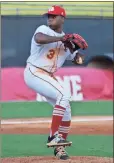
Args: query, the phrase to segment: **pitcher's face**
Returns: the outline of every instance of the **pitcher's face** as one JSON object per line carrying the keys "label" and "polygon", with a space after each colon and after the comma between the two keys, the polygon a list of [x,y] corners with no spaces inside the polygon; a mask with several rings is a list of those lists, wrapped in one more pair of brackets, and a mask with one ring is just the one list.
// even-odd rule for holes
{"label": "pitcher's face", "polygon": [[60,28],[64,23],[64,17],[55,15],[50,15],[49,13],[47,23],[50,28],[54,30]]}

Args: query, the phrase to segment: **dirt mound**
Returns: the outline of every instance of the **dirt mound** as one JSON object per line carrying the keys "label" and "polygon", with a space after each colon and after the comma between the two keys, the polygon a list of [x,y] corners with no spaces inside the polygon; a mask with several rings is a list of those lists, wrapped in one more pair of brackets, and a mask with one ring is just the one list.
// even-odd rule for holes
{"label": "dirt mound", "polygon": [[[113,133],[113,116],[79,116],[75,117],[72,117],[72,121],[70,130],[70,134],[80,134],[84,135],[88,134],[95,135],[112,135]],[[51,123],[51,118],[33,118],[29,119],[25,118],[27,119],[7,119],[1,120],[1,124],[0,133],[5,134],[48,134],[50,129]]]}
{"label": "dirt mound", "polygon": [[[70,134],[96,134],[113,135],[113,117],[111,116],[104,117],[97,116],[93,117],[82,116],[84,117],[73,117],[72,119],[71,130]],[[36,134],[45,134],[49,133],[49,131],[51,119],[47,118],[39,118],[35,119],[16,119],[2,120],[1,123],[1,127],[0,132],[6,134],[12,134],[16,133],[21,134],[31,134],[29,133]],[[63,162],[68,163],[113,163],[113,159],[112,158],[100,157],[71,157],[69,160],[65,161],[58,160],[54,157],[38,157],[33,156],[35,157],[30,157],[10,158],[3,158],[1,159],[2,163],[59,163]]]}
{"label": "dirt mound", "polygon": [[59,160],[54,157],[37,157],[39,156],[35,157],[36,156],[32,157],[28,157],[14,158],[5,158],[1,159],[2,161],[2,163],[59,163],[63,162],[68,163],[113,163],[113,158],[101,157],[94,157],[88,156],[90,157],[86,156],[88,157],[85,156],[81,157],[83,156],[79,157],[80,156],[76,157],[72,157],[68,160],[63,161]]}

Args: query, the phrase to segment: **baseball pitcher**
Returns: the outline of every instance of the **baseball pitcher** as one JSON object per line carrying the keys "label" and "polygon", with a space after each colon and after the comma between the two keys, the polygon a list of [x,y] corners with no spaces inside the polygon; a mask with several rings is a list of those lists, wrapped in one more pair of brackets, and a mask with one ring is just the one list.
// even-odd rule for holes
{"label": "baseball pitcher", "polygon": [[45,15],[47,16],[47,25],[42,25],[37,28],[32,38],[31,43],[31,50],[29,58],[27,60],[27,65],[24,72],[24,80],[28,87],[29,87],[46,98],[48,102],[52,104],[53,106],[52,120],[49,137],[48,136],[47,145],[49,147],[54,147],[54,155],[60,159],[65,160],[69,158],[68,154],[65,150],[65,146],[69,146],[73,143],[69,141],[68,142],[67,137],[69,132],[71,121],[71,109],[69,101],[71,96],[68,91],[64,89],[54,76],[54,73],[64,64],[65,60],[70,60],[77,64],[82,64],[83,62],[82,57],[78,51],[78,49],[86,49],[88,46],[84,38],[77,34],[65,34],[62,29],[66,16],[65,10],[59,6],[52,6]]}

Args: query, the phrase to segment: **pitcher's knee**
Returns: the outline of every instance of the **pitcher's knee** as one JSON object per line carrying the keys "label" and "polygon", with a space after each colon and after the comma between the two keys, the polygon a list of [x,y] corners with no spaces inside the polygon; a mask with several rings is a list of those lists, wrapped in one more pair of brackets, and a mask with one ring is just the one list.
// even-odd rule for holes
{"label": "pitcher's knee", "polygon": [[70,101],[71,95],[68,93],[62,93],[64,94],[60,93],[58,96],[57,100],[57,104],[65,108],[70,108]]}

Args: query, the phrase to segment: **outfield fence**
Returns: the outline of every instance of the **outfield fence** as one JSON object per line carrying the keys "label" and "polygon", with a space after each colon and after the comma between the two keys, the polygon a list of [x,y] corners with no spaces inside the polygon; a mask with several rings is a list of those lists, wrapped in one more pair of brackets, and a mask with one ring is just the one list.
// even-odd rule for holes
{"label": "outfield fence", "polygon": [[[74,3],[66,4],[68,3],[62,4],[62,2],[59,2],[59,5],[65,8],[68,15],[90,16],[102,16],[113,17],[113,3],[105,3],[104,5],[102,4],[97,4],[93,3],[93,4],[86,3],[82,4],[81,2],[79,3]],[[50,3],[45,4],[42,2],[43,3],[33,2],[29,3],[23,2],[2,2],[1,7],[1,14],[4,15],[41,15],[46,12],[49,7],[50,7]]]}

